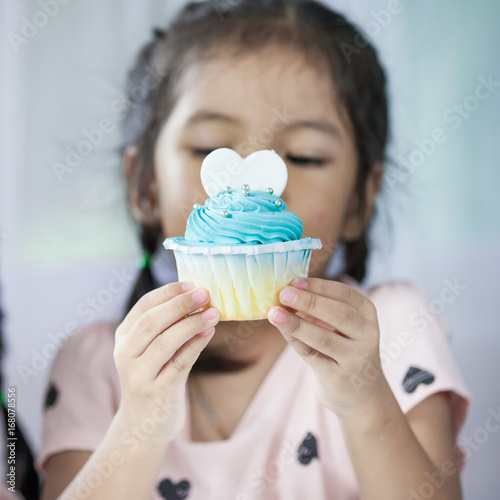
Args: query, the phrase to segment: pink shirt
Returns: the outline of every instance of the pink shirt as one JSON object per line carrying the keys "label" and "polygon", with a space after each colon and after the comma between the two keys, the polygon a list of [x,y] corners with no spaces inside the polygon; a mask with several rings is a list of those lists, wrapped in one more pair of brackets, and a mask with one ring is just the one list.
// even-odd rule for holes
{"label": "pink shirt", "polygon": [[[186,393],[186,421],[182,430],[168,449],[152,499],[224,500],[277,499],[345,500],[358,498],[358,487],[336,414],[324,408],[317,398],[313,371],[291,346],[287,345],[265,378],[230,439],[210,442],[192,442],[190,438],[190,404]],[[381,357],[384,373],[404,414],[433,393],[452,390],[453,427],[456,438],[464,422],[469,404],[469,395],[452,355],[446,328],[438,318],[420,316],[421,307],[427,308],[431,300],[419,286],[404,282],[394,282],[363,291],[356,282],[345,276],[340,280],[364,292],[377,307],[381,338]],[[66,450],[95,450],[103,438],[118,407],[120,396],[119,378],[113,360],[114,324],[98,323],[79,331],[63,346],[54,361],[47,384],[46,403],[41,450],[36,459],[36,468],[44,475],[43,463],[49,455]]]}
{"label": "pink shirt", "polygon": [[11,492],[6,486],[2,485],[0,485],[0,500],[24,500],[24,497],[19,493],[15,492]]}

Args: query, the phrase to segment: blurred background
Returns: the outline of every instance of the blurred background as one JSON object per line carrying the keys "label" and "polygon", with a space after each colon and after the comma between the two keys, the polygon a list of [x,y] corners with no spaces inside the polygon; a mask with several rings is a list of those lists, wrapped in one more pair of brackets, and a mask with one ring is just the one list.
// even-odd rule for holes
{"label": "blurred background", "polygon": [[[185,1],[175,0],[40,0],[0,0],[0,250],[1,302],[5,315],[4,330],[6,355],[3,361],[4,387],[17,386],[19,418],[26,424],[28,436],[35,450],[39,448],[45,383],[58,342],[91,321],[117,319],[137,272],[139,250],[132,222],[126,210],[121,161],[116,151],[120,144],[118,102],[124,101],[124,77],[140,46],[150,38],[153,27],[163,27]],[[393,124],[390,158],[398,167],[388,176],[372,233],[376,247],[370,262],[368,285],[391,279],[413,280],[425,287],[432,299],[430,321],[442,315],[450,325],[454,353],[474,399],[461,439],[471,452],[463,477],[465,499],[497,500],[500,487],[500,430],[488,425],[495,413],[500,421],[500,381],[498,307],[500,268],[500,204],[498,197],[500,182],[500,2],[493,0],[419,0],[333,0],[326,2],[346,14],[370,35],[389,74]],[[61,171],[68,154],[99,127],[103,136],[79,163]],[[439,297],[452,283],[459,284],[452,302],[446,303]],[[109,290],[109,281],[119,276],[121,292]]]}

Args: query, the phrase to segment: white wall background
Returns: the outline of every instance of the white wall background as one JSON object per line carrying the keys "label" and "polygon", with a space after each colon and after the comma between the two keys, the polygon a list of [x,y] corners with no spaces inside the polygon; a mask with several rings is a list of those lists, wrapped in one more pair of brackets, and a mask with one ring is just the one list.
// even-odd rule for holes
{"label": "white wall background", "polygon": [[[44,3],[24,0],[0,0],[0,173],[0,242],[3,309],[6,313],[5,330],[8,353],[4,361],[5,385],[18,387],[18,411],[36,451],[40,442],[43,390],[49,370],[54,336],[66,336],[69,331],[91,320],[91,300],[107,297],[107,285],[114,272],[124,276],[124,291],[111,297],[111,302],[95,311],[95,319],[115,319],[121,310],[137,265],[138,248],[130,219],[126,214],[117,148],[119,118],[110,104],[122,94],[123,77],[139,47],[149,38],[152,26],[162,27],[184,1],[144,0],[73,0],[60,7],[58,12],[26,42],[16,46],[12,34],[22,35],[24,20],[34,21]],[[474,93],[480,76],[499,82],[500,2],[484,0],[400,1],[401,11],[382,27],[376,13],[394,3],[387,0],[330,0],[333,4],[372,34],[372,39],[379,48],[390,75],[394,138],[391,154],[399,163],[439,126],[447,136],[414,172],[386,192],[395,227],[390,234],[380,222],[374,230],[379,246],[371,262],[370,283],[392,278],[418,281],[437,300],[447,280],[457,280],[467,287],[454,302],[445,306],[444,314],[453,332],[453,350],[474,398],[470,414],[462,436],[474,448],[463,478],[466,499],[498,499],[500,448],[500,432],[482,432],[490,410],[500,411],[498,354],[500,342],[497,314],[500,243],[498,188],[500,184],[500,91],[498,87],[455,130],[448,111]],[[102,119],[109,119],[114,128],[81,164],[59,181],[51,165],[64,160],[67,150],[83,139],[85,131],[97,127]],[[30,367],[35,372],[26,379],[21,368]]]}

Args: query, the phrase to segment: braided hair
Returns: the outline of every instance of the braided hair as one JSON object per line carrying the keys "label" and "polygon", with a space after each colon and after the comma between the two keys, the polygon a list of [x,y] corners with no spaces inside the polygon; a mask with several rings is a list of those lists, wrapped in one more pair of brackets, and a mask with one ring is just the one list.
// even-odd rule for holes
{"label": "braided hair", "polygon": [[13,429],[10,425],[13,415],[9,411],[8,402],[5,396],[3,374],[3,360],[5,352],[5,345],[3,337],[3,314],[0,309],[0,404],[3,417],[3,434],[8,438],[14,438],[11,442],[15,443],[16,490],[22,494],[25,500],[38,500],[40,493],[40,479],[34,465],[34,456],[28,441],[26,438],[19,420],[19,416],[15,414],[14,425]]}

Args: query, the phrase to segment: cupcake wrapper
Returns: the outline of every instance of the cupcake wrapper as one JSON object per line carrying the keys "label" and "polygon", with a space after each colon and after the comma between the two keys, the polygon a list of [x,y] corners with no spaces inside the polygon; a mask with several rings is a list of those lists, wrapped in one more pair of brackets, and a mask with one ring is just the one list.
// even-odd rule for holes
{"label": "cupcake wrapper", "polygon": [[179,250],[185,253],[194,254],[212,255],[221,254],[245,254],[250,255],[281,252],[287,252],[291,250],[316,249],[320,249],[322,246],[320,239],[315,239],[307,237],[299,240],[264,244],[250,244],[224,245],[208,244],[193,242],[188,242],[182,237],[172,237],[165,240],[162,245],[167,249]]}
{"label": "cupcake wrapper", "polygon": [[[176,237],[165,240],[164,247],[173,249],[180,281],[193,281],[197,286],[207,288],[210,293],[210,305],[221,312],[221,320],[254,320],[267,318],[267,314],[270,308],[279,304],[278,294],[294,277],[307,276],[312,249],[322,247],[319,239],[306,238],[297,241],[265,245],[247,245],[247,252],[241,252],[242,245],[234,245],[232,250],[239,249],[241,253],[202,251],[217,247],[205,247],[183,246]],[[263,246],[268,247],[266,252],[259,251]]]}

